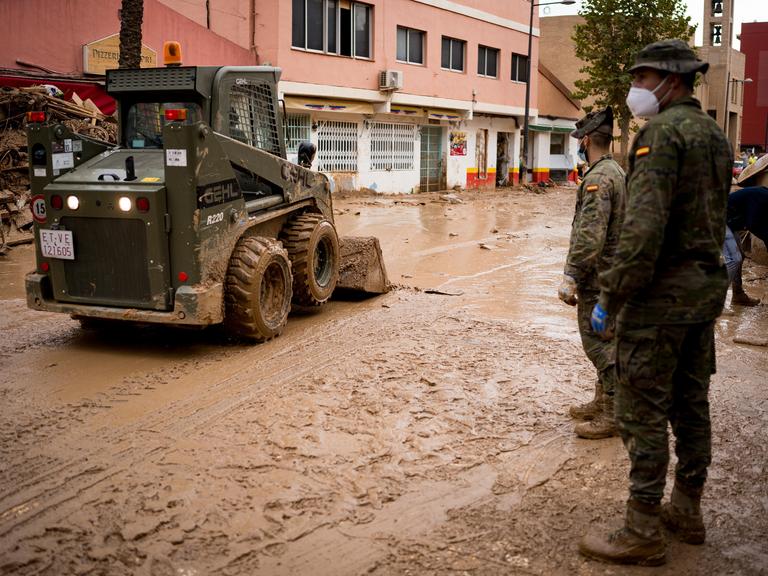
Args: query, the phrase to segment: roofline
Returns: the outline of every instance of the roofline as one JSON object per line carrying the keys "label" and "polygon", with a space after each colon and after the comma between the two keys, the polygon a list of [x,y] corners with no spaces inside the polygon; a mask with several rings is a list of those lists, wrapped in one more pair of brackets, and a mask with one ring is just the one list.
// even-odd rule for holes
{"label": "roofline", "polygon": [[575,99],[570,91],[546,66],[539,62],[538,68],[540,73],[548,80],[552,83],[555,88],[575,107],[580,110],[582,106],[580,101]]}

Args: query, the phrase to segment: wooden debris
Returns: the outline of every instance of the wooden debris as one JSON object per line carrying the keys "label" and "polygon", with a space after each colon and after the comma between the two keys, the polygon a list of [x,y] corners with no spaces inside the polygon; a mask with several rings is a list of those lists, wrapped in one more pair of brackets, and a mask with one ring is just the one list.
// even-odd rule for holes
{"label": "wooden debris", "polygon": [[84,102],[77,94],[73,94],[71,102],[51,95],[41,86],[17,88],[0,87],[0,255],[11,246],[32,241],[32,219],[29,207],[29,175],[27,143],[25,128],[27,111],[45,111],[49,119],[64,124],[74,132],[113,143],[117,141],[117,126],[113,119],[104,115],[89,98]]}

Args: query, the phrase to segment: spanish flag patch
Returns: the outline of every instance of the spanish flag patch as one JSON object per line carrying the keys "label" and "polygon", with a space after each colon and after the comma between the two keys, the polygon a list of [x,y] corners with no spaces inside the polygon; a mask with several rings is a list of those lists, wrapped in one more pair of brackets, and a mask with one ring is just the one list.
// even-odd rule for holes
{"label": "spanish flag patch", "polygon": [[639,148],[638,148],[636,152],[636,157],[642,157],[650,153],[650,151],[651,151],[649,146],[644,146]]}
{"label": "spanish flag patch", "polygon": [[586,191],[589,192],[594,192],[598,190],[599,189],[599,185],[595,184],[591,185],[589,185],[586,187]]}

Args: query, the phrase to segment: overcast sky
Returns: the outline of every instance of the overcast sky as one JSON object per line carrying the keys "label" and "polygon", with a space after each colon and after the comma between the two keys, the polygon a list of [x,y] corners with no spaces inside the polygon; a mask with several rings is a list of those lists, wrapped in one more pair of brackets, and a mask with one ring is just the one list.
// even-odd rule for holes
{"label": "overcast sky", "polygon": [[[741,29],[741,23],[757,21],[768,22],[768,0],[734,0],[734,34],[739,34]],[[703,13],[705,1],[709,6],[709,0],[683,0],[687,7],[687,12],[694,24],[698,24],[694,43],[698,46],[702,45],[702,27]],[[539,8],[541,16],[550,15],[577,14],[582,1],[578,0],[576,5],[569,6],[557,5],[543,7]],[[738,49],[739,43],[734,36],[734,47]]]}

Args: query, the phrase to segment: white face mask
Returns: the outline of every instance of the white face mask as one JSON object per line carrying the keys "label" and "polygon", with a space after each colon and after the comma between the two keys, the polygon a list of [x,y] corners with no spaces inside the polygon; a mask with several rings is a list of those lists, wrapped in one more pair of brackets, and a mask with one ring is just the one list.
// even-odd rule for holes
{"label": "white face mask", "polygon": [[[640,118],[648,118],[658,114],[660,101],[655,94],[666,82],[669,77],[668,75],[653,91],[643,88],[631,87],[626,100],[627,105],[634,116]],[[667,96],[665,95],[661,99]]]}

